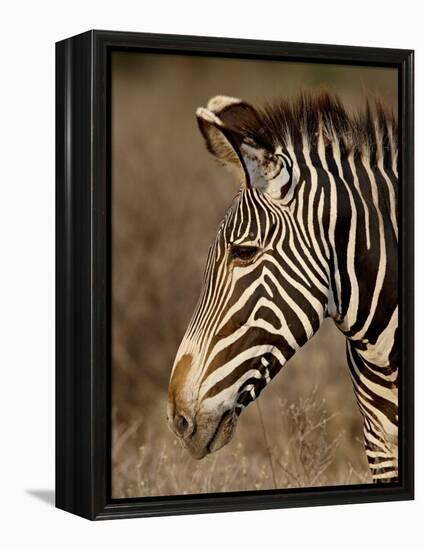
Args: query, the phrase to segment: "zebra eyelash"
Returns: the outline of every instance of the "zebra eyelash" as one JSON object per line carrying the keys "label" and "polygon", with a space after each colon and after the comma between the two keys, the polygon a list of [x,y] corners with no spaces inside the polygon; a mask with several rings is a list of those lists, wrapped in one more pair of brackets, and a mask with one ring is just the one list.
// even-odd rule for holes
{"label": "zebra eyelash", "polygon": [[253,245],[245,245],[233,243],[229,243],[229,257],[231,261],[239,261],[245,263],[250,263],[256,258],[258,253],[260,249],[259,246]]}

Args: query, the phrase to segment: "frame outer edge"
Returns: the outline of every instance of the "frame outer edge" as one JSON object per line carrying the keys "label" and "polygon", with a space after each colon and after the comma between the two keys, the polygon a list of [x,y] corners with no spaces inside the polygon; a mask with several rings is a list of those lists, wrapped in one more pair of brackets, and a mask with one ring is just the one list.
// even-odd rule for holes
{"label": "frame outer edge", "polygon": [[[109,344],[108,303],[110,257],[110,182],[107,175],[110,149],[108,118],[108,53],[113,48],[176,53],[283,59],[302,58],[307,61],[378,64],[397,67],[401,76],[399,91],[401,98],[403,177],[407,183],[402,213],[406,218],[402,265],[413,265],[413,221],[410,209],[413,204],[413,51],[287,43],[218,38],[90,31],[57,43],[56,48],[56,309],[57,318],[56,339],[56,506],[89,519],[104,519],[293,507],[350,503],[407,500],[413,498],[413,379],[409,380],[405,391],[402,453],[405,467],[402,483],[393,487],[359,486],[302,490],[294,493],[282,490],[265,494],[215,494],[198,496],[109,501],[110,462],[105,455],[110,451],[108,393],[107,378],[110,358],[107,349]],[[413,309],[405,317],[404,359],[408,361],[408,376],[413,374]],[[404,308],[413,306],[413,268],[405,269]]]}
{"label": "frame outer edge", "polygon": [[92,363],[91,358],[92,316],[91,293],[92,288],[91,265],[91,220],[92,212],[91,189],[91,143],[92,129],[91,76],[92,57],[90,45],[91,32],[56,44],[56,382],[56,507],[90,519],[94,517],[92,509],[93,493],[93,472],[91,430],[93,424],[92,403]]}
{"label": "frame outer edge", "polygon": [[407,378],[407,384],[402,378],[402,401],[400,409],[402,417],[401,425],[402,446],[401,450],[403,462],[402,474],[403,478],[401,481],[410,499],[414,499],[414,372],[414,63],[414,51],[410,50],[406,52],[399,71],[401,75],[399,89],[401,104],[400,112],[401,166],[401,196],[402,200],[400,206],[402,230],[400,262],[403,268],[402,273],[400,294],[403,306],[402,335],[402,345],[401,354],[403,366],[403,371]]}

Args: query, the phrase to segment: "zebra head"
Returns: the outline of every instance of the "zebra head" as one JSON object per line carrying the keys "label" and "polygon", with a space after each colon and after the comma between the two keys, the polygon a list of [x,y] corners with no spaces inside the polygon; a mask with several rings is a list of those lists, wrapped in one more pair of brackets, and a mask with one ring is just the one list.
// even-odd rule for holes
{"label": "zebra head", "polygon": [[[197,110],[197,120],[208,149],[219,161],[232,171],[241,188],[219,228],[209,251],[200,298],[176,357],[169,385],[168,421],[171,428],[195,458],[201,458],[225,445],[232,437],[238,417],[245,406],[254,400],[292,355],[311,338],[318,329],[332,302],[327,238],[329,219],[323,213],[325,204],[329,201],[320,182],[319,171],[312,172],[308,155],[295,150],[288,140],[284,145],[273,145],[259,132],[253,133],[248,129],[254,126],[261,128],[260,113],[250,105],[238,99],[219,96],[209,101],[208,106]],[[311,184],[306,191],[304,185],[306,178]]]}

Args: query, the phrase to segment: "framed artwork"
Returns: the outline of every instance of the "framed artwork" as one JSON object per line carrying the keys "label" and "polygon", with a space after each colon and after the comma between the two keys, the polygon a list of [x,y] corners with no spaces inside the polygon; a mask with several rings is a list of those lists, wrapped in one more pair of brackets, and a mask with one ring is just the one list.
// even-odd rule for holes
{"label": "framed artwork", "polygon": [[56,507],[92,519],[99,519],[413,499],[413,51],[404,50],[98,31],[89,31],[56,44],[56,210],[57,214]]}

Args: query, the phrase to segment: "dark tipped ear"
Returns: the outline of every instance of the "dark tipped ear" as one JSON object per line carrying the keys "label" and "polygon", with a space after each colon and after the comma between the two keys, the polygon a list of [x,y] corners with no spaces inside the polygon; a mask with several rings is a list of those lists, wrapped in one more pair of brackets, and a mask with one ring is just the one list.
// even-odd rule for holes
{"label": "dark tipped ear", "polygon": [[246,128],[257,126],[256,127],[260,126],[260,119],[259,115],[254,107],[248,103],[240,99],[226,96],[215,96],[208,101],[207,109],[216,115],[222,121],[226,128],[239,133],[243,134]]}
{"label": "dark tipped ear", "polygon": [[242,141],[242,137],[236,130],[229,128],[210,108],[197,108],[196,115],[199,128],[205,140],[208,151],[228,169],[234,174],[239,184],[245,187],[249,185],[248,174],[245,168],[240,152],[240,145]]}
{"label": "dark tipped ear", "polygon": [[200,130],[205,139],[208,150],[235,175],[239,184],[243,187],[252,187],[269,194],[272,198],[280,199],[285,195],[291,180],[290,168],[283,156],[270,151],[260,145],[251,137],[248,129],[261,127],[258,112],[250,105],[240,99],[223,96],[216,96],[208,102],[207,108],[198,108],[196,114]]}

